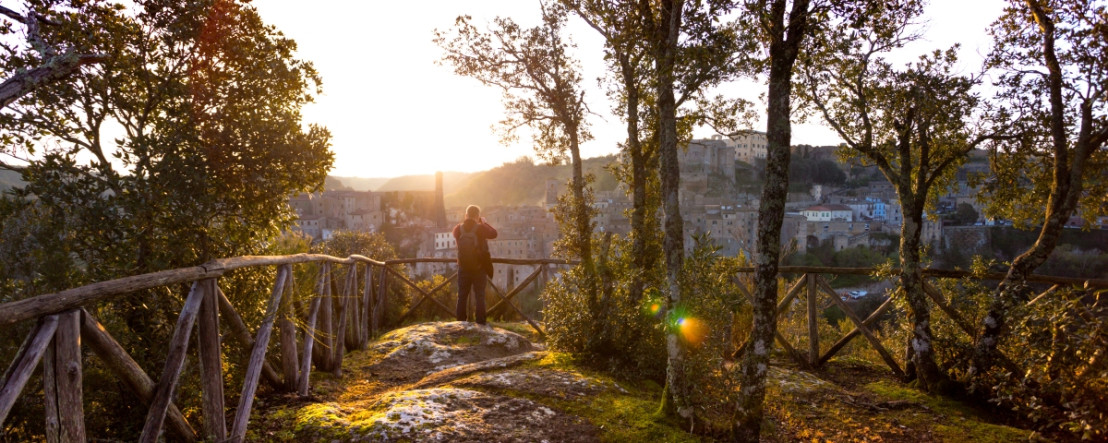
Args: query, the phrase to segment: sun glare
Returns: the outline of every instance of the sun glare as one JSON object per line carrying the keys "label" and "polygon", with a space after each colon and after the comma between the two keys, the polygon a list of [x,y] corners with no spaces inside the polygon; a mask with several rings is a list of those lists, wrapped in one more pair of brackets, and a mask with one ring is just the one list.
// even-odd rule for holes
{"label": "sun glare", "polygon": [[694,347],[700,346],[708,336],[709,329],[706,323],[701,320],[694,318],[683,317],[677,320],[677,324],[681,335],[685,341]]}

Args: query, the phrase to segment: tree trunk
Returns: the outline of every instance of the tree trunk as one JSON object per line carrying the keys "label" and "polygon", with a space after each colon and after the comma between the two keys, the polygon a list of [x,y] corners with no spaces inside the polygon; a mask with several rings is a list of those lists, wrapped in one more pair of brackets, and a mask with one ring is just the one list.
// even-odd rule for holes
{"label": "tree trunk", "polygon": [[585,184],[582,167],[582,161],[579,150],[578,127],[566,128],[570,136],[569,150],[571,154],[572,170],[572,190],[574,197],[574,223],[576,227],[576,238],[574,243],[583,265],[587,269],[592,269],[591,238],[592,233],[591,224],[591,218],[589,212],[590,202],[585,201]]}
{"label": "tree trunk", "polygon": [[780,252],[780,235],[788,189],[788,167],[790,160],[791,127],[790,114],[791,74],[792,64],[775,59],[771,69],[771,78],[768,95],[768,110],[766,179],[759,208],[757,248],[754,260],[755,267],[754,282],[753,320],[750,350],[744,354],[740,376],[741,393],[735,432],[738,441],[755,441],[759,439],[761,422],[764,414],[765,380],[776,328],[777,277]]}
{"label": "tree trunk", "polygon": [[1078,192],[1073,189],[1081,189],[1080,182],[1074,187],[1066,176],[1061,182],[1056,181],[1046,208],[1046,218],[1036,242],[1026,251],[1014,260],[1008,272],[995,291],[985,318],[982,333],[975,349],[973,363],[968,372],[971,377],[986,372],[995,364],[1000,337],[1006,327],[1007,313],[1013,307],[1027,300],[1033,292],[1026,282],[1027,277],[1037,268],[1044,263],[1058,243],[1065,223],[1075,210]]}
{"label": "tree trunk", "polygon": [[627,54],[620,54],[620,65],[626,97],[627,138],[627,147],[631,162],[632,211],[631,216],[632,256],[633,266],[638,272],[632,275],[629,291],[630,302],[637,305],[642,299],[645,285],[644,276],[653,269],[654,257],[647,252],[648,240],[654,236],[648,231],[647,182],[646,156],[639,135],[639,91],[633,67]]}
{"label": "tree trunk", "polygon": [[1074,212],[1082,192],[1087,160],[1092,153],[1103,146],[1103,140],[1095,144],[1088,136],[1093,130],[1092,106],[1087,100],[1080,110],[1078,134],[1084,134],[1076,139],[1072,151],[1069,144],[1066,120],[1067,108],[1063,98],[1064,72],[1056,52],[1055,41],[1055,25],[1052,18],[1042,7],[1029,3],[1029,13],[1038,25],[1042,40],[1041,56],[1048,73],[1046,80],[1051,113],[1050,130],[1053,157],[1052,184],[1045,211],[1044,223],[1034,245],[1014,260],[1004,280],[998,285],[985,318],[982,333],[974,352],[973,361],[967,373],[971,377],[988,371],[995,362],[1000,337],[1004,330],[1008,311],[1019,302],[1027,299],[1031,292],[1026,283],[1026,278],[1045,261],[1058,243],[1064,224]]}
{"label": "tree trunk", "polygon": [[[658,115],[658,134],[662,200],[664,215],[664,239],[663,246],[666,260],[667,294],[665,309],[667,314],[673,311],[681,301],[679,277],[683,264],[683,222],[680,214],[679,193],[679,169],[677,153],[676,102],[674,90],[676,54],[681,25],[683,1],[663,0],[659,2],[659,20],[655,35],[655,61]],[[666,394],[663,399],[662,409],[667,412],[675,412],[682,418],[691,420],[694,412],[686,405],[689,392],[684,367],[687,351],[671,324],[666,327],[667,352]]]}
{"label": "tree trunk", "polygon": [[790,159],[791,129],[791,96],[793,68],[801,43],[807,32],[808,0],[793,1],[786,31],[785,12],[787,1],[777,0],[771,5],[769,35],[770,72],[768,89],[766,178],[758,213],[758,236],[755,258],[754,293],[750,350],[744,354],[739,376],[741,388],[733,431],[735,441],[757,442],[760,438],[760,428],[764,413],[765,381],[776,328],[777,278],[780,251],[780,238],[788,189],[788,170]]}
{"label": "tree trunk", "polygon": [[[911,364],[914,368],[921,388],[928,392],[941,391],[946,376],[934,361],[933,336],[930,326],[930,309],[923,285],[920,261],[920,239],[922,231],[922,201],[905,202],[908,196],[901,196],[904,217],[901,232],[901,270],[900,279],[912,316],[912,334],[909,341]],[[923,199],[919,197],[912,200]]]}

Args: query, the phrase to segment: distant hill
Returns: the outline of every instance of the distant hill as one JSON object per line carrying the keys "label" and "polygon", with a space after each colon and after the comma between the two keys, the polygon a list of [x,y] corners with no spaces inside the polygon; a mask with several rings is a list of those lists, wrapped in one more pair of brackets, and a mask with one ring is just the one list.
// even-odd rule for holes
{"label": "distant hill", "polygon": [[[412,175],[396,177],[377,177],[373,178],[357,177],[328,176],[325,184],[326,190],[384,191],[415,190],[434,190],[434,174],[428,174],[424,175]],[[444,172],[444,193],[449,194],[466,183],[473,173],[457,172]]]}
{"label": "distant hill", "polygon": [[[564,186],[572,175],[571,167],[566,164],[557,165],[535,164],[529,159],[521,159],[484,171],[471,173],[459,172],[444,172],[444,198],[447,209],[473,204],[484,206],[513,206],[541,204],[544,199],[546,179],[555,178]],[[434,189],[434,174],[427,174],[385,178],[372,178],[327,176],[326,190],[338,190],[351,189],[361,191],[421,191]],[[596,175],[594,190],[607,191],[615,189],[618,180],[604,167],[616,160],[614,155],[584,159],[584,171]]]}
{"label": "distant hill", "polygon": [[[433,173],[424,175],[411,175],[392,178],[378,186],[375,191],[424,190],[434,190],[435,185]],[[470,173],[449,171],[443,173],[443,178],[444,194],[448,195],[466,184],[474,175],[480,173]]]}
{"label": "distant hill", "polygon": [[374,190],[382,184],[390,180],[390,178],[376,178],[354,177],[330,176],[329,174],[326,184],[327,190],[332,190],[331,186],[332,180],[340,182],[343,187],[358,191],[370,191]]}
{"label": "distant hill", "polygon": [[[458,191],[452,192],[447,188],[444,198],[446,208],[453,208],[474,204],[481,206],[513,206],[541,204],[544,199],[546,180],[550,178],[558,179],[564,187],[572,175],[571,167],[565,164],[559,165],[535,164],[528,159],[521,159],[486,171],[475,173]],[[584,159],[583,165],[585,172],[596,175],[595,190],[606,191],[615,189],[618,180],[603,167],[615,161],[614,155]]]}

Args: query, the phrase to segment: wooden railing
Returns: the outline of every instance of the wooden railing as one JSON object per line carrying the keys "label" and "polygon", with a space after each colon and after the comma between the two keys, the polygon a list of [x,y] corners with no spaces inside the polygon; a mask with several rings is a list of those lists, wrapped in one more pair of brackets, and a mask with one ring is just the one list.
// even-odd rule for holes
{"label": "wooden railing", "polygon": [[[416,259],[379,261],[357,255],[343,258],[314,254],[283,256],[250,256],[216,260],[203,265],[127,277],[12,302],[0,305],[0,328],[31,320],[36,322],[0,382],[0,427],[4,423],[36,367],[42,362],[47,441],[86,441],[82,392],[82,345],[87,345],[112,373],[149,406],[140,441],[155,442],[165,427],[177,438],[187,440],[243,441],[255,396],[261,378],[276,390],[309,395],[311,368],[338,373],[347,348],[364,348],[370,337],[389,325],[403,323],[427,300],[442,309],[446,318],[454,319],[455,312],[434,297],[434,293],[449,287],[457,273],[429,292],[421,288],[396,267],[416,263],[454,263],[453,259]],[[176,322],[160,379],[155,382],[86,308],[127,293],[179,284],[192,284]],[[253,334],[219,287],[218,278],[234,269],[277,266],[277,275],[262,322]],[[203,430],[199,435],[172,402],[195,326],[199,359]],[[221,330],[249,350],[241,395],[229,430],[226,418]],[[489,310],[490,314],[511,307],[542,335],[542,328],[513,303],[513,298],[553,266],[573,264],[562,260],[493,259],[494,263],[536,267],[526,279],[507,293],[490,282],[491,292],[500,298]],[[308,309],[295,307],[299,302],[286,294],[295,286],[293,265],[315,263],[320,267]],[[420,298],[396,319],[385,318],[390,279],[408,285]],[[275,324],[281,359],[276,366],[265,358]],[[332,283],[333,266],[347,267],[341,287]],[[332,294],[332,286],[340,288],[338,295]],[[307,318],[296,318],[298,311]]]}
{"label": "wooden railing", "polygon": [[[876,270],[869,268],[853,268],[790,266],[781,266],[779,270],[779,276],[800,275],[787,284],[788,288],[777,304],[777,316],[781,317],[787,313],[802,295],[805,301],[805,308],[808,348],[806,353],[796,349],[780,331],[775,331],[775,341],[789,357],[803,368],[819,368],[839,352],[851,341],[859,336],[864,337],[896,376],[903,378],[905,373],[889,350],[885,348],[872,329],[880,317],[892,307],[896,298],[903,296],[903,291],[897,287],[882,304],[864,319],[859,317],[831,286],[821,274],[844,275],[872,275]],[[972,338],[977,336],[976,328],[958,312],[935,286],[928,282],[927,278],[966,278],[998,281],[1004,278],[1004,274],[996,273],[976,274],[963,271],[923,269],[924,292],[941,312],[948,316],[964,334]],[[836,305],[853,325],[853,329],[841,337],[823,353],[820,349],[819,321],[821,306]],[[1091,288],[1108,288],[1108,279],[1087,279],[1033,275],[1028,278],[1028,282],[1050,284],[1050,288],[1029,301],[1028,305],[1034,304],[1062,286],[1075,286]],[[1002,355],[999,360],[1013,375],[1023,373],[1015,362]],[[737,281],[737,287],[748,300],[752,300],[752,289]],[[732,358],[736,358],[746,351],[747,342],[733,353]],[[754,268],[739,269],[739,275],[754,273]]]}
{"label": "wooden railing", "polygon": [[[0,305],[0,328],[31,320],[36,322],[0,382],[0,426],[4,422],[39,362],[43,367],[46,432],[48,441],[86,441],[82,400],[82,345],[86,345],[131,390],[149,406],[140,441],[155,441],[166,426],[176,438],[187,440],[243,441],[260,379],[279,391],[309,395],[311,365],[322,371],[339,372],[347,348],[364,348],[370,338],[389,326],[409,320],[424,303],[450,320],[456,313],[435,294],[452,288],[457,272],[430,290],[423,289],[397,267],[421,263],[438,263],[452,269],[453,259],[412,259],[380,261],[357,255],[344,258],[311,254],[285,256],[241,257],[217,260],[199,266],[126,277]],[[872,274],[872,269],[799,267],[781,267],[782,275],[797,275],[778,305],[778,315],[786,313],[800,296],[806,299],[809,349],[806,356],[795,349],[786,338],[777,332],[779,346],[805,367],[821,366],[855,337],[863,335],[897,375],[904,372],[870,329],[874,321],[891,306],[895,294],[866,319],[860,319],[819,274]],[[86,308],[130,292],[183,284],[192,284],[176,323],[160,379],[155,382]],[[254,334],[219,287],[218,279],[230,270],[274,266],[278,271],[265,313]],[[544,330],[513,301],[528,286],[545,281],[550,268],[575,264],[561,260],[493,259],[494,263],[535,267],[518,285],[500,288],[490,282],[490,292],[499,299],[488,310],[490,316],[511,309],[542,335]],[[199,435],[173,402],[194,326],[197,330],[195,347],[199,355],[203,429]],[[243,385],[233,420],[227,428],[220,330],[249,350]],[[823,296],[839,307],[856,327],[820,354],[817,310]],[[306,309],[286,294],[295,286],[293,266],[312,263],[319,266],[312,297]],[[411,287],[412,304],[395,318],[385,317],[390,283]],[[959,316],[937,289],[927,284],[927,295],[968,334],[974,334],[973,326]],[[1108,282],[1034,276],[1031,281],[1108,287]],[[275,325],[281,357],[279,364],[272,364],[266,357]],[[927,270],[926,277],[967,278],[969,273]],[[341,287],[331,281],[335,266],[347,267]],[[750,297],[751,291],[740,283],[739,290]],[[1003,275],[986,275],[997,280]],[[754,269],[740,269],[740,275]]]}

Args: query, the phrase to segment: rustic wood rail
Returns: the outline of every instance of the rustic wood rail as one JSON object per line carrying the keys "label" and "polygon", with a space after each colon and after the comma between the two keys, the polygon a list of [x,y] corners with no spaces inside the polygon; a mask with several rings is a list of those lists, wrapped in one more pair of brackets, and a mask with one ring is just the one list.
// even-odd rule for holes
{"label": "rustic wood rail", "polygon": [[[311,369],[339,373],[346,349],[362,349],[382,328],[408,320],[420,305],[429,299],[451,319],[455,313],[433,295],[450,285],[457,273],[429,292],[421,288],[397,267],[420,263],[454,264],[454,259],[428,258],[379,261],[359,255],[342,258],[318,254],[300,254],[284,256],[248,256],[215,260],[201,265],[122,278],[11,302],[0,305],[0,327],[31,320],[36,322],[0,382],[0,421],[2,425],[38,364],[42,362],[47,441],[86,441],[82,395],[82,343],[149,407],[140,441],[153,442],[166,430],[180,440],[243,441],[257,388],[262,379],[278,391],[309,395]],[[168,354],[159,380],[153,380],[85,307],[128,293],[179,284],[191,284],[172,334]],[[253,334],[216,282],[226,272],[250,267],[277,267],[277,274],[263,319]],[[198,353],[202,406],[203,428],[199,434],[172,401],[195,328],[197,337],[191,345]],[[233,419],[228,428],[224,389],[222,336],[239,341],[248,352],[245,377]],[[547,274],[548,267],[576,264],[565,260],[492,259],[494,263],[535,266],[533,273],[507,294],[490,281],[491,292],[500,298],[489,313],[510,307],[542,335],[540,326],[511,301],[522,290]],[[286,294],[295,286],[293,266],[312,262],[319,267],[308,308]],[[398,318],[385,318],[390,279],[404,283],[420,297]],[[276,325],[281,362],[275,365],[265,358]],[[341,285],[332,282],[333,276],[343,274]],[[346,266],[345,275],[338,271],[335,266]]]}
{"label": "rustic wood rail", "polygon": [[[416,283],[398,267],[423,263],[454,264],[450,258],[423,258],[379,261],[358,255],[342,258],[312,253],[283,256],[249,256],[215,260],[198,266],[132,276],[24,299],[0,305],[0,327],[27,321],[36,322],[0,382],[0,426],[4,422],[36,367],[42,362],[47,441],[86,441],[82,400],[82,345],[87,345],[95,356],[149,407],[140,441],[155,442],[164,431],[181,440],[244,441],[256,390],[262,380],[277,391],[309,395],[311,369],[339,373],[346,349],[364,349],[371,336],[411,318],[424,303],[451,320],[455,312],[435,294],[452,288],[456,273],[428,291]],[[806,297],[809,350],[805,358],[778,331],[777,340],[786,353],[806,367],[819,367],[856,336],[864,336],[897,375],[904,371],[869,329],[875,320],[892,305],[893,295],[866,319],[859,319],[819,274],[873,274],[873,269],[802,267],[781,267],[782,275],[797,274],[778,306],[779,315],[785,314],[798,296]],[[178,317],[160,379],[154,381],[86,308],[125,293],[187,283],[191,286]],[[228,271],[254,267],[277,267],[276,277],[261,323],[253,333],[219,287],[218,279]],[[543,335],[542,327],[513,302],[523,289],[547,281],[549,268],[577,264],[563,260],[493,259],[499,264],[535,267],[516,287],[512,268],[508,272],[508,286],[502,289],[490,281],[491,294],[499,299],[488,310],[490,317],[511,310]],[[202,430],[198,434],[173,401],[194,328],[202,398]],[[246,351],[246,371],[235,414],[228,427],[224,390],[222,338],[226,336],[241,343]],[[817,308],[823,295],[839,306],[856,327],[823,353],[819,353]],[[312,263],[319,267],[307,308],[287,293],[296,286],[293,266]],[[386,318],[390,280],[410,289],[412,305],[394,318]],[[934,287],[927,285],[927,295],[969,335],[975,333]],[[1032,281],[1066,285],[1108,287],[1108,281],[1033,276]],[[955,278],[970,277],[968,272],[925,270],[926,277]],[[271,345],[280,350],[281,361],[274,365],[265,356]],[[739,283],[739,290],[749,297],[751,291]],[[331,279],[341,275],[342,283],[336,284]],[[753,272],[748,267],[738,274]],[[273,334],[278,343],[270,345]]]}
{"label": "rustic wood rail", "polygon": [[[897,287],[879,307],[864,319],[860,318],[831,286],[821,274],[846,275],[872,275],[876,270],[869,268],[852,268],[793,266],[780,266],[779,277],[799,274],[798,278],[787,284],[788,288],[777,306],[777,317],[786,314],[800,295],[805,298],[808,349],[806,355],[796,349],[780,331],[775,331],[775,341],[789,357],[805,368],[819,368],[845,347],[851,341],[860,335],[864,337],[896,376],[904,379],[905,373],[891,353],[884,347],[871,328],[883,314],[891,308],[895,299],[902,296],[903,290]],[[969,278],[979,280],[1001,280],[1005,276],[1001,273],[976,274],[964,271],[933,269],[923,269],[921,273],[924,278],[924,292],[941,312],[946,315],[970,338],[976,337],[977,331],[926,278]],[[818,326],[820,306],[825,306],[823,298],[841,310],[855,327],[841,337],[824,352],[820,351]],[[1108,280],[1030,275],[1026,281],[1054,285],[1027,303],[1034,304],[1061,286],[1077,286],[1089,288],[1108,288]],[[1000,361],[1012,375],[1024,373],[1013,360],[1001,354]],[[749,301],[753,298],[751,289],[737,281],[736,287]],[[748,342],[736,349],[730,358],[736,359],[745,352]],[[753,266],[738,269],[740,275],[754,272]],[[892,269],[889,279],[895,281],[899,269]]]}

